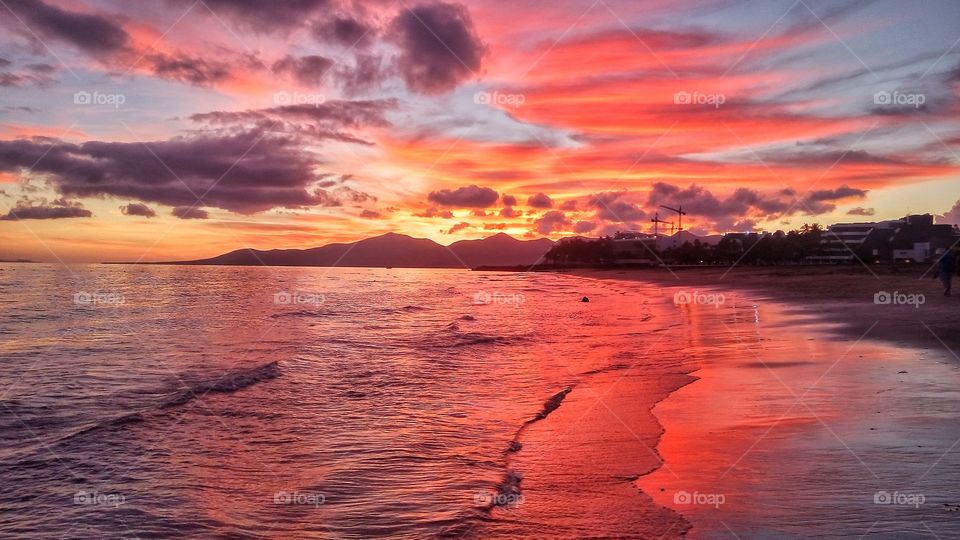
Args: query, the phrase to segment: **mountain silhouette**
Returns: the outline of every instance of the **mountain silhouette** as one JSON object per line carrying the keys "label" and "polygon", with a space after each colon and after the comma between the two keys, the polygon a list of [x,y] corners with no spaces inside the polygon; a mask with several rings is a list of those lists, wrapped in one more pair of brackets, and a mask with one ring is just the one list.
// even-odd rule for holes
{"label": "mountain silhouette", "polygon": [[445,247],[429,239],[412,237],[396,233],[388,233],[350,243],[334,243],[307,249],[286,249],[260,250],[245,248],[233,251],[212,258],[172,263],[189,265],[316,266],[426,268],[475,268],[481,266],[509,266],[532,265],[540,261],[553,244],[550,239],[518,240],[502,232],[480,240],[462,240]]}

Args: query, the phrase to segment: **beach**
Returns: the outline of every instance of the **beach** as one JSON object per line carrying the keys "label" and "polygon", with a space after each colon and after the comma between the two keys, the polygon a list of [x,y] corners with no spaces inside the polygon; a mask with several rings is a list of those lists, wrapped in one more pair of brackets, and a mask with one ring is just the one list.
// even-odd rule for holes
{"label": "beach", "polygon": [[[657,404],[652,410],[665,431],[658,447],[664,465],[635,483],[661,505],[675,509],[691,522],[690,537],[727,538],[836,537],[945,538],[958,536],[957,445],[960,433],[955,421],[960,409],[958,362],[950,346],[956,343],[957,312],[957,300],[940,296],[939,282],[917,279],[921,272],[872,274],[848,268],[751,268],[734,270],[693,268],[676,271],[584,271],[576,273],[598,279],[660,284],[664,298],[678,299],[696,324],[728,325],[732,339],[711,343],[691,374],[696,379]],[[873,295],[881,291],[927,295],[920,307],[875,304]],[[755,334],[734,331],[740,321],[730,316],[748,306]],[[724,298],[717,307],[682,303],[685,298],[706,298],[711,294]]]}
{"label": "beach", "polygon": [[[681,291],[694,292],[699,289],[731,290],[749,292],[753,298],[787,303],[793,308],[836,324],[846,335],[887,341],[896,344],[935,349],[945,352],[960,350],[960,300],[956,287],[954,296],[945,299],[940,281],[933,278],[937,270],[931,265],[918,265],[910,266],[871,266],[851,265],[740,267],[677,267],[650,269],[587,269],[571,271],[576,275],[601,279],[634,280],[674,287]],[[960,283],[960,277],[955,277],[954,284]]]}

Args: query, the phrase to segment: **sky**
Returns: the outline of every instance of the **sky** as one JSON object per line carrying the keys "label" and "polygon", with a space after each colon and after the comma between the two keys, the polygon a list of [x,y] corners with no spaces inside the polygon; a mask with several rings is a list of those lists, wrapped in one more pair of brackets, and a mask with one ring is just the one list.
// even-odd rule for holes
{"label": "sky", "polygon": [[443,2],[319,0],[0,0],[0,257],[67,262],[178,260],[211,256],[238,248],[304,248],[394,231],[446,243],[504,232],[519,238],[593,236],[624,230],[651,231],[656,217],[663,233],[678,225],[676,215],[660,206],[684,207],[683,228],[697,234],[797,228],[803,224],[895,219],[910,213],[933,213],[941,223],[960,223],[960,4],[954,0],[536,0]]}

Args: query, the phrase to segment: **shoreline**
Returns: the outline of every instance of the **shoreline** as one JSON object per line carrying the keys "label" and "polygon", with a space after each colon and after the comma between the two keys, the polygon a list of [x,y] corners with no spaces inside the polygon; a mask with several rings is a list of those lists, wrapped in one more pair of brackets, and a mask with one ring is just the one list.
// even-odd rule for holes
{"label": "shoreline", "polygon": [[[918,318],[904,316],[902,306],[878,305],[860,298],[871,288],[916,286],[920,290],[939,292],[936,283],[917,282],[917,275],[888,275],[864,281],[857,272],[833,272],[815,276],[784,275],[771,267],[738,271],[736,280],[722,280],[723,269],[697,269],[674,276],[664,271],[578,271],[573,274],[602,281],[637,282],[662,287],[660,301],[674,305],[673,292],[701,288],[707,293],[728,293],[727,302],[721,306],[675,305],[677,310],[688,315],[693,334],[722,325],[730,336],[706,342],[689,375],[693,380],[658,399],[651,411],[662,430],[655,449],[662,458],[661,466],[638,477],[632,484],[658,504],[679,513],[691,526],[681,537],[708,538],[729,535],[772,537],[837,533],[853,535],[945,534],[954,527],[950,509],[959,503],[955,496],[958,460],[951,452],[960,433],[953,421],[960,412],[960,394],[955,390],[959,373],[952,350]],[[915,309],[927,317],[956,320],[954,300],[937,297]],[[921,505],[877,504],[877,496],[900,493],[923,501]],[[815,279],[833,277],[829,287]]]}
{"label": "shoreline", "polygon": [[[669,269],[574,269],[570,274],[588,278],[646,282],[664,287],[685,288],[691,295],[701,288],[719,291],[727,290],[744,292],[757,300],[770,300],[836,325],[839,331],[855,339],[879,340],[896,345],[941,350],[960,362],[955,351],[960,350],[960,305],[960,288],[953,297],[944,297],[939,280],[933,279],[934,271],[919,265],[913,268],[893,267],[839,267],[835,266],[797,267],[688,267]],[[877,304],[875,295],[887,293],[891,304]],[[912,294],[914,303],[895,303],[910,300]],[[954,282],[960,287],[960,276]]]}

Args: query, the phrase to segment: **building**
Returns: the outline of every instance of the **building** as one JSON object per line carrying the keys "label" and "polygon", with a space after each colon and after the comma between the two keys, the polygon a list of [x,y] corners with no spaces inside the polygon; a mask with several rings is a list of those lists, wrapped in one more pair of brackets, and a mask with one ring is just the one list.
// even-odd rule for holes
{"label": "building", "polygon": [[657,252],[658,240],[654,235],[632,231],[618,231],[612,239],[614,262],[618,264],[654,265],[659,263]]}
{"label": "building", "polygon": [[809,263],[839,263],[861,261],[865,263],[896,262],[926,262],[941,254],[960,239],[960,232],[952,225],[934,225],[932,214],[906,216],[901,219],[876,222],[852,223],[843,223],[831,225],[824,233],[821,243],[821,254],[807,258]]}

